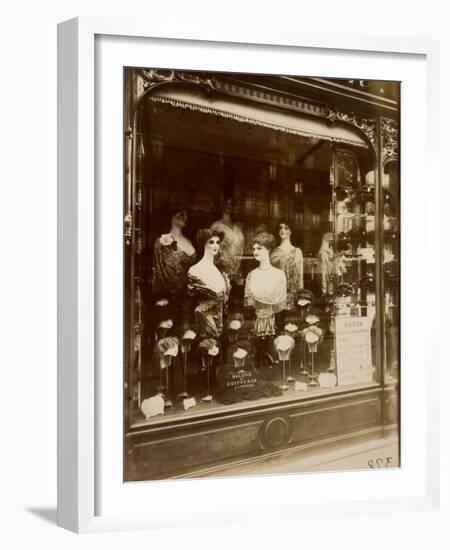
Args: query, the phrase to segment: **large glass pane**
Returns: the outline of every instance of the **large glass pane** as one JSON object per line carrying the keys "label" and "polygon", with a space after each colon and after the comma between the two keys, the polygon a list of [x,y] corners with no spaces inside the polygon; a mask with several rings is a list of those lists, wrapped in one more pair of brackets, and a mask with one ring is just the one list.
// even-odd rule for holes
{"label": "large glass pane", "polygon": [[400,241],[400,198],[399,169],[398,162],[393,161],[386,165],[383,177],[383,199],[384,249],[383,253],[384,269],[385,334],[386,362],[386,383],[395,383],[399,381],[400,367]]}
{"label": "large glass pane", "polygon": [[[333,336],[333,345],[338,386],[342,387],[357,384],[371,383],[377,380],[376,327],[376,250],[375,235],[376,221],[373,170],[363,175],[356,152],[340,149],[335,150],[331,183],[333,187],[333,201],[331,206],[334,216],[330,215],[332,240],[330,253],[325,242],[322,248],[326,251],[321,255],[322,295],[330,299],[331,309],[330,332]],[[365,158],[365,163],[360,165],[370,166]]]}
{"label": "large glass pane", "polygon": [[158,399],[163,403],[164,416],[186,415],[220,406],[260,399],[285,399],[371,383],[377,380],[375,345],[375,200],[372,158],[368,148],[338,145],[330,140],[292,134],[150,100],[141,111],[136,158],[136,247],[135,292],[139,338],[134,339],[139,382],[137,418],[147,415]]}

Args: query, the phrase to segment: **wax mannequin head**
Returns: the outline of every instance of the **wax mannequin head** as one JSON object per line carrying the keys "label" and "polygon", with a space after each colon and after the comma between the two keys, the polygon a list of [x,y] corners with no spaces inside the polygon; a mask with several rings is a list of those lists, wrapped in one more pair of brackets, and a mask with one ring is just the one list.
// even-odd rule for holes
{"label": "wax mannequin head", "polygon": [[220,240],[218,236],[213,236],[206,242],[205,247],[205,254],[207,254],[211,256],[215,256],[218,252],[220,248]]}
{"label": "wax mannequin head", "polygon": [[197,234],[197,243],[199,250],[204,252],[204,257],[209,258],[214,258],[218,253],[220,249],[220,245],[223,235],[218,231],[207,229],[200,229]]}
{"label": "wax mannequin head", "polygon": [[289,248],[293,245],[295,247],[299,245],[300,239],[299,233],[293,225],[292,222],[285,218],[281,218],[275,227],[274,233],[279,239],[280,244],[282,248]]}
{"label": "wax mannequin head", "polygon": [[292,231],[290,225],[284,220],[283,220],[277,225],[278,232],[281,242],[285,242],[286,241],[290,242],[291,241]]}
{"label": "wax mannequin head", "polygon": [[171,226],[172,228],[176,228],[180,230],[184,228],[186,225],[188,217],[187,215],[187,211],[184,209],[176,209],[178,210],[174,211],[171,217]]}
{"label": "wax mannequin head", "polygon": [[231,215],[233,212],[233,208],[234,206],[232,197],[225,197],[223,201],[222,208],[223,213]]}
{"label": "wax mannequin head", "polygon": [[256,260],[261,264],[269,264],[270,251],[275,247],[275,237],[271,234],[263,232],[256,235],[253,241],[253,254]]}
{"label": "wax mannequin head", "polygon": [[256,260],[261,263],[263,261],[269,258],[269,251],[264,246],[257,244],[259,243],[254,243],[253,246],[253,254]]}
{"label": "wax mannequin head", "polygon": [[320,250],[327,250],[327,251],[331,249],[331,245],[333,241],[333,234],[330,232],[328,232],[323,235]]}
{"label": "wax mannequin head", "polygon": [[183,238],[183,234],[188,223],[189,214],[184,201],[170,199],[164,201],[160,204],[155,212],[155,225],[154,229],[156,234],[170,234],[176,238]]}

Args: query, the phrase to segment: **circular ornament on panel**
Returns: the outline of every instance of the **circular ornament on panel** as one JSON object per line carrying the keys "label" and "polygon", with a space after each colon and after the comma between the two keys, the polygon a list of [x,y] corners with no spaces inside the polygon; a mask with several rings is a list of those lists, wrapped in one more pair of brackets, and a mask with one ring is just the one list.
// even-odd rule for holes
{"label": "circular ornament on panel", "polygon": [[289,417],[283,416],[277,416],[266,419],[262,425],[259,432],[259,437],[260,443],[263,449],[269,449],[274,450],[282,447],[288,444],[292,433],[292,423]]}

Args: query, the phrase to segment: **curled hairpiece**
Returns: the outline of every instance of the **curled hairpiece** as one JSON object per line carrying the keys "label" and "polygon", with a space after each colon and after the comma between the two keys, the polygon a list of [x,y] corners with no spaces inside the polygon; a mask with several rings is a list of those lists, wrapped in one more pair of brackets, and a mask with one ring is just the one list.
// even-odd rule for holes
{"label": "curled hairpiece", "polygon": [[278,237],[281,225],[287,226],[290,232],[290,238],[293,245],[297,245],[300,241],[300,233],[299,229],[293,221],[286,218],[282,218],[277,221],[276,226],[273,226],[273,233]]}
{"label": "curled hairpiece", "polygon": [[159,220],[160,226],[159,230],[162,234],[170,232],[172,220],[176,214],[186,212],[188,219],[189,217],[189,209],[181,201],[169,199],[164,201],[157,206],[157,216]]}
{"label": "curled hairpiece", "polygon": [[196,237],[197,246],[201,250],[203,250],[208,240],[213,237],[218,237],[221,242],[224,237],[224,232],[214,229],[212,230],[207,228],[203,228],[198,231]]}
{"label": "curled hairpiece", "polygon": [[256,235],[253,240],[253,244],[257,244],[264,247],[270,251],[271,250],[276,247],[276,241],[275,237],[271,234],[266,232],[261,232]]}
{"label": "curled hairpiece", "polygon": [[164,214],[164,218],[170,222],[175,215],[185,211],[189,215],[188,209],[185,204],[180,201],[176,200],[166,200],[161,204],[159,208],[160,212]]}
{"label": "curled hairpiece", "polygon": [[287,219],[286,218],[282,218],[277,221],[276,226],[277,229],[280,229],[280,226],[283,225],[287,226],[291,231],[293,230],[293,226],[291,222]]}

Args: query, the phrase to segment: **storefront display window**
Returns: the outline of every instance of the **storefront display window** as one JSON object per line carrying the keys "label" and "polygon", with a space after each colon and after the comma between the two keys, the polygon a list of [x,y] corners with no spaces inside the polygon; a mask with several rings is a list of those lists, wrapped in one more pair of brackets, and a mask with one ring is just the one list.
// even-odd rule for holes
{"label": "storefront display window", "polygon": [[[139,367],[134,378],[135,419],[190,414],[235,403],[266,399],[288,399],[377,383],[380,379],[376,332],[380,315],[386,315],[385,331],[386,351],[393,372],[397,361],[398,322],[395,313],[398,282],[396,236],[396,168],[393,164],[384,176],[384,279],[386,312],[378,311],[376,259],[379,253],[375,183],[376,160],[368,143],[349,129],[341,139],[323,125],[308,134],[309,117],[293,113],[283,129],[241,118],[233,112],[214,114],[214,99],[209,112],[181,101],[178,89],[176,98],[152,96],[141,107],[138,114],[139,143],[136,158],[138,208],[137,233],[139,259],[136,306],[140,313]],[[272,111],[255,108],[257,119],[274,116]],[[305,132],[294,131],[304,123]]]}
{"label": "storefront display window", "polygon": [[241,459],[257,461],[278,451],[393,437],[393,464],[399,464],[398,446],[400,361],[400,187],[398,148],[399,83],[256,75],[197,73],[132,68],[125,70],[124,277],[124,406],[125,481],[198,475]]}

